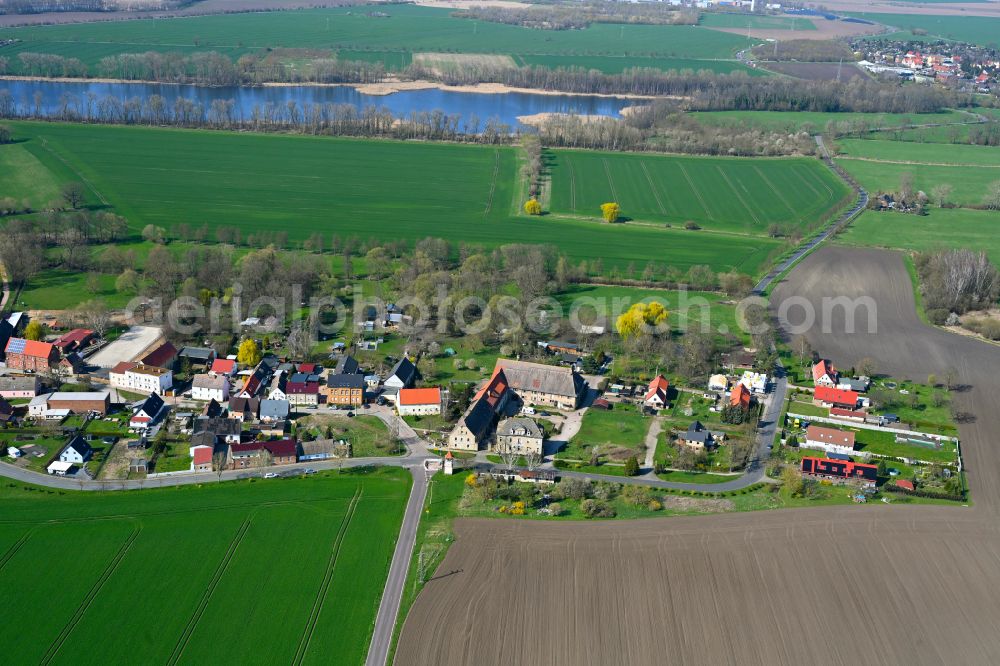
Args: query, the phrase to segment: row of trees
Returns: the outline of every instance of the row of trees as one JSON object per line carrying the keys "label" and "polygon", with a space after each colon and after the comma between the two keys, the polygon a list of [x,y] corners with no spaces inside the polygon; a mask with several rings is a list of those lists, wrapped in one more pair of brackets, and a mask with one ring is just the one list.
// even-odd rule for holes
{"label": "row of trees", "polygon": [[487,6],[476,6],[452,12],[453,17],[487,21],[546,30],[562,30],[586,28],[593,23],[607,23],[673,25],[697,25],[698,12],[666,5],[648,4],[624,4],[593,1],[572,6],[559,5],[542,6],[536,5],[526,8]]}

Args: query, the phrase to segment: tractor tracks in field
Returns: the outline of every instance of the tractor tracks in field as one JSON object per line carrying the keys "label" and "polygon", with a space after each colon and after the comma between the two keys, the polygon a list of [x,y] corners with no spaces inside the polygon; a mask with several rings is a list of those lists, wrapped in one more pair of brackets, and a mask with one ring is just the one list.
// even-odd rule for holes
{"label": "tractor tracks in field", "polygon": [[495,194],[500,167],[500,154],[499,150],[495,150],[495,161],[490,190],[486,206],[483,215],[485,219],[491,211]]}
{"label": "tractor tracks in field", "polygon": [[335,539],[327,565],[324,577],[317,591],[309,617],[298,646],[292,664],[297,666],[303,663],[317,625],[319,617],[325,604],[343,541],[352,521],[358,504],[363,494],[363,489],[360,485],[352,499],[342,524]]}
{"label": "tractor tracks in field", "polygon": [[665,208],[654,183],[650,175],[645,161],[643,159],[640,164],[651,191],[657,203],[660,213],[667,216],[667,212]]}
{"label": "tractor tracks in field", "polygon": [[252,523],[253,513],[244,520],[233,539],[223,558],[215,571],[185,628],[178,640],[167,662],[170,665],[176,664],[179,660],[187,646],[215,591]]}
{"label": "tractor tracks in field", "polygon": [[0,573],[6,565],[17,553],[24,545],[30,537],[34,531],[34,529],[29,529],[13,544],[12,544],[0,559]]}
{"label": "tractor tracks in field", "polygon": [[141,532],[143,526],[137,525],[107,565],[98,579],[94,584],[73,615],[46,651],[40,662],[43,665],[51,663],[54,658],[94,601],[106,583],[111,578]]}

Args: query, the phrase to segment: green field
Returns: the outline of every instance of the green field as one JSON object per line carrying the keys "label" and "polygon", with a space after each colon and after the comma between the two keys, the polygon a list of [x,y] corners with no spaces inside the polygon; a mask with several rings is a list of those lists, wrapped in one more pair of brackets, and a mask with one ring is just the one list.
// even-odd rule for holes
{"label": "green field", "polygon": [[896,114],[851,112],[837,113],[833,112],[755,111],[726,111],[692,112],[687,114],[704,124],[709,125],[744,127],[749,126],[772,131],[793,132],[802,130],[811,131],[823,131],[829,122],[838,123],[842,122],[853,123],[864,121],[870,128],[916,124],[969,122],[973,117],[962,111],[948,110],[936,113],[918,114]]}
{"label": "green field", "polygon": [[702,12],[699,21],[699,25],[712,28],[749,28],[767,30],[816,30],[815,24],[807,18],[795,17],[757,15],[728,12]]}
{"label": "green field", "polygon": [[5,509],[0,525],[0,593],[8,616],[22,619],[3,641],[7,663],[129,663],[137,658],[150,663],[291,663],[298,657],[303,663],[363,662],[411,480],[404,470],[386,470],[366,475],[326,473],[309,478],[247,481],[125,492],[80,494],[5,483],[0,493]]}
{"label": "green field", "polygon": [[56,176],[49,171],[38,159],[21,144],[0,145],[0,199],[11,197],[20,203],[25,202],[33,208],[41,208],[59,199],[60,184]]}
{"label": "green field", "polygon": [[1000,266],[1000,214],[995,211],[964,209],[941,209],[933,206],[927,216],[917,216],[886,212],[866,211],[858,218],[837,238],[837,242],[852,245],[884,247],[920,251],[955,248],[984,250],[995,264]]}
{"label": "green field", "polygon": [[906,14],[852,13],[852,15],[897,28],[907,34],[876,35],[871,38],[883,39],[889,37],[895,39],[911,39],[913,29],[922,29],[927,31],[926,39],[940,38],[967,42],[986,46],[997,45],[1000,41],[1000,18],[973,16],[954,16]]}
{"label": "green field", "polygon": [[583,418],[580,429],[568,444],[556,454],[557,458],[590,461],[592,447],[597,447],[603,461],[623,462],[629,455],[635,455],[641,460],[645,452],[644,439],[652,421],[645,417],[633,406],[616,405],[614,410],[588,409]]}
{"label": "green field", "polygon": [[663,156],[559,150],[552,152],[552,212],[598,218],[601,202],[618,201],[625,217],[637,220],[668,222],[678,227],[692,220],[706,230],[763,236],[771,223],[810,227],[848,194],[848,189],[819,162],[810,158],[787,159],[758,159]]}
{"label": "green field", "polygon": [[[244,237],[262,231],[287,231],[291,243],[298,243],[318,231],[352,238],[414,241],[430,236],[491,246],[517,242],[548,243],[576,261],[602,258],[604,271],[656,261],[683,269],[707,263],[716,271],[738,270],[755,276],[780,242],[760,235],[750,240],[745,235],[696,233],[660,225],[605,225],[593,220],[604,195],[587,192],[592,209],[579,202],[580,218],[552,216],[532,218],[522,215],[516,148],[163,129],[17,122],[11,125],[24,148],[54,170],[64,170],[83,179],[105,200],[138,231],[148,223],[172,228],[179,224],[241,227]],[[625,215],[637,216],[658,199],[677,213],[663,216],[653,209],[651,219],[705,220],[705,226],[762,235],[769,222],[810,219],[847,190],[818,164],[805,160],[742,160],[654,157],[572,152],[573,158],[601,171],[581,175],[608,189],[603,161],[623,166],[622,179],[630,174],[703,179],[693,191],[685,178],[682,184],[685,200],[675,202],[667,182],[652,190],[645,179],[639,186],[615,180],[618,193],[636,197],[622,200]],[[765,189],[768,183],[794,183],[797,193],[740,195],[752,208],[719,201],[712,188],[728,187],[727,181]],[[571,187],[582,193],[583,183],[567,188],[556,169],[556,199]],[[699,216],[699,198],[712,200]]]}
{"label": "green field", "polygon": [[1000,168],[979,166],[972,168],[965,166],[941,166],[916,163],[908,164],[841,158],[835,160],[870,192],[894,192],[899,190],[901,178],[906,173],[913,174],[915,188],[929,194],[936,185],[947,184],[952,186],[951,198],[954,203],[978,205],[982,202],[991,183],[1000,179]]}
{"label": "green field", "polygon": [[662,70],[688,70],[697,71],[708,70],[714,73],[730,73],[738,71],[751,76],[765,76],[769,73],[759,69],[748,67],[736,60],[646,57],[636,56],[584,56],[562,55],[517,55],[514,59],[518,64],[540,66],[551,68],[583,68],[613,74],[632,68],[654,68]]}
{"label": "green field", "polygon": [[890,162],[954,165],[972,167],[1000,167],[1000,149],[995,147],[974,145],[943,145],[885,140],[838,139],[838,155],[850,158],[862,158]]}
{"label": "green field", "polygon": [[24,40],[19,44],[0,49],[0,55],[11,57],[12,67],[20,66],[14,55],[19,51],[50,52],[77,57],[90,66],[111,53],[132,53],[153,50],[189,52],[214,50],[234,56],[253,49],[283,47],[361,51],[496,53],[547,55],[651,56],[699,59],[732,58],[734,53],[748,44],[746,37],[693,26],[594,24],[582,30],[541,31],[523,27],[451,17],[451,10],[401,5],[380,7],[388,18],[371,17],[355,8],[319,9],[82,24],[0,29],[0,37]]}

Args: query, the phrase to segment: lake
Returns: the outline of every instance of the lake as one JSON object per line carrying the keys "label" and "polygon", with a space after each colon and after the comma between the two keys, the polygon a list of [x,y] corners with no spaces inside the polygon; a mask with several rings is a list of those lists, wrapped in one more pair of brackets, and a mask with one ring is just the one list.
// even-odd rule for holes
{"label": "lake", "polygon": [[387,95],[368,95],[348,86],[209,87],[150,83],[94,82],[90,81],[70,82],[10,80],[0,80],[0,92],[8,90],[16,109],[14,114],[58,117],[66,107],[85,119],[89,107],[94,109],[97,100],[112,97],[122,101],[135,98],[145,100],[155,95],[161,96],[167,108],[173,108],[178,99],[194,102],[207,111],[215,101],[232,101],[234,118],[240,120],[251,118],[255,108],[271,107],[286,112],[292,102],[299,112],[310,105],[347,104],[361,110],[372,107],[388,110],[396,117],[406,118],[412,113],[439,111],[461,117],[463,124],[473,118],[477,119],[479,128],[488,120],[493,119],[513,127],[518,125],[517,117],[542,113],[559,113],[621,117],[621,109],[636,103],[626,98],[580,95],[552,95],[515,92],[499,94],[463,92],[434,89],[403,91]]}

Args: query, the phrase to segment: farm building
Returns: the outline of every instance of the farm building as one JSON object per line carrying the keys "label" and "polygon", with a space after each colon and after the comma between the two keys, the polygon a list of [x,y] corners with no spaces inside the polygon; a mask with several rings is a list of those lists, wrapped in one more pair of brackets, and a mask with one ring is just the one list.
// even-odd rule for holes
{"label": "farm building", "polygon": [[317,374],[295,373],[289,377],[284,390],[287,400],[290,404],[297,405],[315,406],[319,404],[320,382],[320,376]]}
{"label": "farm building", "polygon": [[12,337],[8,340],[5,350],[7,368],[35,372],[48,370],[58,361],[58,352],[54,345],[48,343]]}
{"label": "farm building", "polygon": [[163,368],[172,368],[178,357],[178,351],[173,344],[167,341],[141,358],[141,363],[144,365]]}
{"label": "farm building", "polygon": [[512,398],[513,394],[503,369],[497,367],[489,381],[478,391],[466,412],[460,419],[450,434],[448,440],[448,447],[452,448],[476,451],[491,433],[492,429]]}
{"label": "farm building", "polygon": [[663,409],[667,404],[667,399],[669,387],[669,382],[661,375],[657,375],[649,384],[646,392],[644,396],[644,404],[649,407],[656,409]]}
{"label": "farm building", "polygon": [[877,483],[877,466],[837,460],[826,458],[804,457],[801,462],[801,470],[803,474],[834,480],[846,481],[855,479],[860,480],[864,485],[873,486]]}
{"label": "farm building", "polygon": [[432,415],[441,413],[441,390],[438,386],[432,388],[410,389],[400,389],[397,396],[396,404],[399,416],[412,415]]}
{"label": "farm building", "polygon": [[63,354],[82,349],[88,345],[93,339],[94,335],[94,331],[88,329],[76,328],[64,334],[54,341],[53,345]]}
{"label": "farm building", "polygon": [[572,410],[577,408],[587,385],[583,377],[571,368],[560,367],[502,358],[497,360],[494,373],[498,370],[502,370],[510,386],[524,404],[540,405],[562,409]]}
{"label": "farm building", "polygon": [[417,372],[416,368],[408,358],[403,357],[393,368],[389,376],[384,383],[386,387],[399,389],[406,388],[412,385],[416,378]]}
{"label": "farm building", "polygon": [[813,425],[810,425],[806,430],[805,442],[801,445],[806,448],[821,449],[828,453],[850,454],[856,449],[855,433]]}
{"label": "farm building", "polygon": [[106,415],[110,408],[110,392],[106,391],[80,392],[55,392],[46,396],[47,409],[52,410],[66,409],[73,413],[80,413],[95,412]]}

